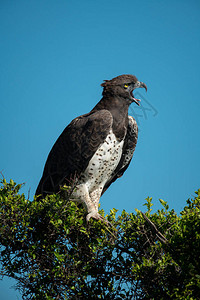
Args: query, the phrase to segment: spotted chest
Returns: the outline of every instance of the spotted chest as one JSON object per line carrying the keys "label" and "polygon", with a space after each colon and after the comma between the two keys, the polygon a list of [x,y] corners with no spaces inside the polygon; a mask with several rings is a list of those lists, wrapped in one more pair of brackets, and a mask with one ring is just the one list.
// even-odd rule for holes
{"label": "spotted chest", "polygon": [[117,166],[121,158],[123,145],[124,141],[119,142],[116,138],[112,131],[110,131],[107,137],[102,145],[101,145],[93,156],[88,165],[81,177],[80,183],[86,183],[89,193],[96,189],[99,188],[103,189],[104,186]]}

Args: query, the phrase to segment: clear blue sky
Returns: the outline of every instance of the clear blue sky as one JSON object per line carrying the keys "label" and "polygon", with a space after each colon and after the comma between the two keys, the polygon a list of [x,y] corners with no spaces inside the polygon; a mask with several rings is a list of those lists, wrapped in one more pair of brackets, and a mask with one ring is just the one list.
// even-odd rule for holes
{"label": "clear blue sky", "polygon": [[[125,175],[107,191],[101,200],[101,207],[107,212],[114,207],[120,212],[124,209],[130,212],[137,208],[145,211],[144,200],[147,196],[152,196],[155,204],[155,209],[160,208],[158,198],[166,199],[171,207],[178,212],[185,206],[185,200],[193,196],[196,189],[200,188],[199,168],[200,164],[200,141],[199,137],[200,123],[200,99],[199,95],[200,77],[200,4],[199,0],[158,1],[108,0],[94,1],[90,0],[30,1],[0,0],[0,101],[1,105],[0,132],[1,139],[0,156],[0,169],[7,180],[11,178],[18,183],[27,183],[22,191],[27,195],[30,188],[30,198],[32,199],[43,169],[46,158],[54,142],[69,122],[77,116],[89,112],[101,98],[102,89],[100,85],[104,79],[109,79],[122,74],[133,74],[148,85],[148,93],[140,89],[143,107],[139,108],[133,105],[129,112],[139,120],[139,138],[133,161]],[[4,279],[0,284],[0,295],[2,300],[21,299],[18,292],[8,288],[15,283]]]}

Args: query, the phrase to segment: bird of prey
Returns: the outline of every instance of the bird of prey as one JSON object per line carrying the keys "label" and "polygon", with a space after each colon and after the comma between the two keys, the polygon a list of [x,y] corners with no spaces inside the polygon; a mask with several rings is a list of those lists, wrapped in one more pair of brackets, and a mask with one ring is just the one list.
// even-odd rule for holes
{"label": "bird of prey", "polygon": [[116,179],[122,176],[129,165],[133,155],[136,146],[138,135],[138,129],[136,121],[133,117],[128,115],[128,109],[131,103],[135,103],[140,106],[139,99],[134,98],[133,91],[137,88],[145,88],[147,90],[145,83],[141,82],[134,75],[121,75],[109,80],[105,80],[101,85],[103,88],[102,98],[90,112],[74,119],[64,130],[55,143],[48,156],[43,173],[35,194],[44,197],[49,194],[57,193],[63,185],[70,186],[73,184],[75,187],[70,196],[70,200],[80,202],[85,206],[87,213],[86,219],[87,223],[91,217],[98,220],[103,220],[103,218],[98,212],[98,205],[101,196]]}

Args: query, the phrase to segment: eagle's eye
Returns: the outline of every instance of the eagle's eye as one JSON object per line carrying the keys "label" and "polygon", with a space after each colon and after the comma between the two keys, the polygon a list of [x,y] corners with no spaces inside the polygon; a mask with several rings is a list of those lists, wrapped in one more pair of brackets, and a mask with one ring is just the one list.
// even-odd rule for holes
{"label": "eagle's eye", "polygon": [[124,84],[124,87],[127,88],[128,88],[128,84]]}

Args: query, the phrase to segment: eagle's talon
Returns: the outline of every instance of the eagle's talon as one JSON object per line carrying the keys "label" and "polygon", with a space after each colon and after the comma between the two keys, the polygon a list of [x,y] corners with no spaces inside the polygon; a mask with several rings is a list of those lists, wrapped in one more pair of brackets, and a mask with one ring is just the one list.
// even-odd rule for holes
{"label": "eagle's talon", "polygon": [[112,224],[98,213],[99,212],[90,212],[86,217],[87,224],[89,222],[90,218],[94,218],[94,219],[102,221],[102,222],[107,224],[108,225],[112,226]]}

